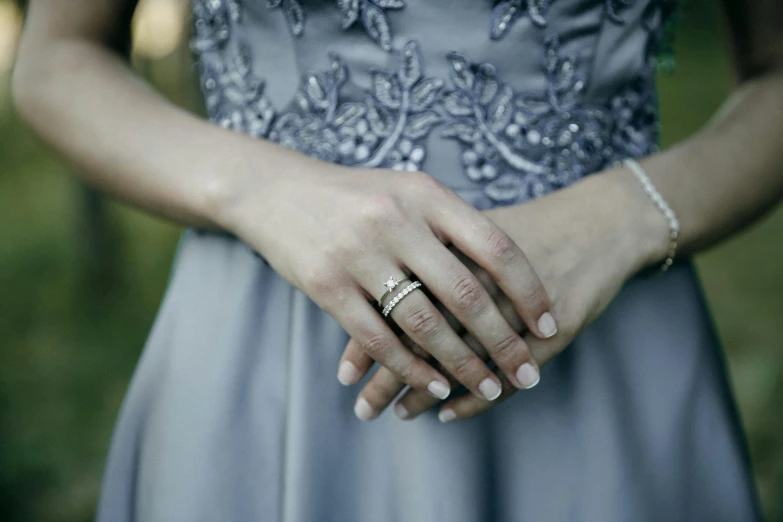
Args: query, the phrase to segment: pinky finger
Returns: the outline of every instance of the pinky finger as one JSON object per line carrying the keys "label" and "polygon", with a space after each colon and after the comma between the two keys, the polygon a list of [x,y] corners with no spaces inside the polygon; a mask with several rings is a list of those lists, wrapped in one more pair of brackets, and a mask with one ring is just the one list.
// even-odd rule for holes
{"label": "pinky finger", "polygon": [[351,338],[345,348],[338,368],[337,378],[340,383],[347,386],[357,383],[365,376],[374,363],[374,360],[365,352],[357,341]]}
{"label": "pinky finger", "polygon": [[495,407],[513,395],[518,389],[509,382],[505,377],[501,371],[496,373],[502,384],[502,391],[500,396],[495,400],[490,402],[482,399],[471,394],[465,394],[445,404],[439,411],[438,418],[442,423],[468,419],[483,413]]}

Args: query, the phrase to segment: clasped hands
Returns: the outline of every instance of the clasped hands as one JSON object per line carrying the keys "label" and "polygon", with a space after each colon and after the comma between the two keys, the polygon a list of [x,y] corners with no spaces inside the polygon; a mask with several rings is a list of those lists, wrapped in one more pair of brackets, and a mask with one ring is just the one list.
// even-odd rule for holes
{"label": "clasped hands", "polygon": [[[665,251],[668,227],[627,172],[617,169],[596,174],[574,185],[531,202],[480,212],[430,175],[330,166],[304,170],[286,182],[286,197],[269,198],[263,216],[258,205],[237,205],[237,230],[244,239],[258,248],[276,271],[338,321],[351,337],[341,359],[338,375],[343,385],[357,383],[376,363],[380,366],[358,395],[355,411],[365,421],[377,417],[408,386],[393,408],[400,418],[411,419],[442,401],[439,417],[443,422],[469,418],[538,383],[541,366],[564,349],[577,334],[601,313],[628,278]],[[388,275],[417,279],[424,285],[401,299],[385,320],[375,305]],[[278,233],[283,222],[288,233]],[[255,224],[243,230],[242,223]]]}

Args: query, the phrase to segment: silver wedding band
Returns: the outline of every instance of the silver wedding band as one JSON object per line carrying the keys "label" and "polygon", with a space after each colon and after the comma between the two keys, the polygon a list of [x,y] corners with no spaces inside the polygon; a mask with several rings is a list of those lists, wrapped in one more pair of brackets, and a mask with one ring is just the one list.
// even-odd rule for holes
{"label": "silver wedding band", "polygon": [[384,317],[387,317],[395,306],[405,297],[410,293],[421,286],[421,282],[417,280],[411,283],[403,289],[383,308],[382,313]]}
{"label": "silver wedding band", "polygon": [[402,282],[411,280],[409,277],[404,277],[398,280],[394,280],[393,276],[390,276],[388,280],[383,284],[387,289],[385,293],[378,299],[378,304],[383,306],[383,301],[387,296],[391,294],[394,289]]}

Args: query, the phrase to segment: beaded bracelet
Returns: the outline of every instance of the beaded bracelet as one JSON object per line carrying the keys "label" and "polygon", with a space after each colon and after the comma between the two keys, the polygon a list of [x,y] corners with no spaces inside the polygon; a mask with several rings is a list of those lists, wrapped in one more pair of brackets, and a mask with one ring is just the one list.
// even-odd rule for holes
{"label": "beaded bracelet", "polygon": [[680,224],[674,212],[659,192],[652,183],[647,174],[640,164],[632,158],[628,158],[622,161],[630,170],[642,186],[645,192],[668,221],[669,231],[669,245],[667,255],[661,267],[662,272],[666,272],[673,263],[677,247],[677,242],[680,230]]}

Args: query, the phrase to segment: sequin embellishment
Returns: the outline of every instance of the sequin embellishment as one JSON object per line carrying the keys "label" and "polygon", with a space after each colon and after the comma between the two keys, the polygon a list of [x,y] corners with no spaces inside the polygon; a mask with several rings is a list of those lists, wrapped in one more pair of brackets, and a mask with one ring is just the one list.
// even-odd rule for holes
{"label": "sequin embellishment", "polygon": [[452,64],[451,78],[454,88],[444,93],[443,106],[449,117],[441,136],[459,141],[462,145],[462,161],[466,174],[472,181],[483,184],[487,195],[496,202],[515,202],[537,197],[574,182],[586,175],[629,155],[636,157],[648,153],[657,140],[656,104],[649,85],[641,79],[614,95],[605,106],[583,103],[582,98],[586,85],[585,74],[579,70],[576,56],[561,53],[557,36],[546,37],[542,63],[547,79],[545,92],[515,92],[511,86],[501,81],[495,67],[489,63],[473,64],[462,54],[452,53],[448,56]]}
{"label": "sequin embellishment", "polygon": [[[398,10],[405,7],[405,0],[336,0],[336,4],[343,16],[341,23],[343,29],[346,30],[358,23],[362,26],[368,36],[384,50],[390,51],[392,47],[392,36],[390,24],[385,10]],[[295,36],[299,36],[304,32],[305,12],[298,0],[267,0],[267,7],[271,9],[280,8],[284,13],[291,33]]]}
{"label": "sequin embellishment", "polygon": [[431,108],[437,104],[443,85],[442,80],[424,76],[422,60],[415,42],[410,42],[399,52],[399,66],[396,72],[377,70],[372,73],[372,92],[362,101],[340,101],[340,89],[348,79],[348,70],[340,57],[332,53],[330,69],[324,73],[309,73],[305,75],[304,84],[295,95],[297,111],[284,114],[274,123],[270,138],[284,145],[332,162],[363,167],[386,167],[401,170],[419,170],[425,156],[425,150],[420,142],[443,118]]}
{"label": "sequin embellishment", "polygon": [[543,92],[516,91],[491,63],[473,63],[467,56],[454,52],[446,57],[450,65],[450,86],[440,78],[426,76],[417,42],[408,42],[398,53],[397,70],[372,70],[370,87],[363,95],[350,80],[348,68],[341,57],[331,53],[327,70],[305,73],[290,108],[278,114],[264,93],[264,82],[253,73],[251,51],[239,37],[232,38],[232,28],[243,16],[237,0],[194,0],[195,29],[191,45],[199,60],[202,86],[210,119],[228,128],[273,141],[326,161],[352,166],[415,171],[424,168],[427,138],[440,126],[439,137],[456,141],[466,177],[481,187],[489,199],[502,205],[534,198],[570,184],[625,157],[640,157],[656,151],[658,131],[657,102],[653,85],[653,61],[637,77],[603,103],[588,103],[585,99],[587,77],[576,56],[562,51],[557,35],[545,37],[541,62],[546,82]]}
{"label": "sequin embellishment", "polygon": [[494,39],[499,39],[503,37],[518,18],[526,12],[531,21],[538,26],[542,27],[546,25],[546,13],[552,0],[502,0],[495,5],[492,11],[490,29],[490,36]]}
{"label": "sequin embellishment", "polygon": [[242,14],[240,7],[236,0],[197,0],[193,3],[194,31],[191,41],[191,49],[199,57],[201,89],[204,95],[206,109],[211,120],[225,127],[259,137],[266,136],[275,114],[274,109],[264,94],[265,84],[252,70],[250,49],[240,41],[231,42],[232,26],[240,21]]}

